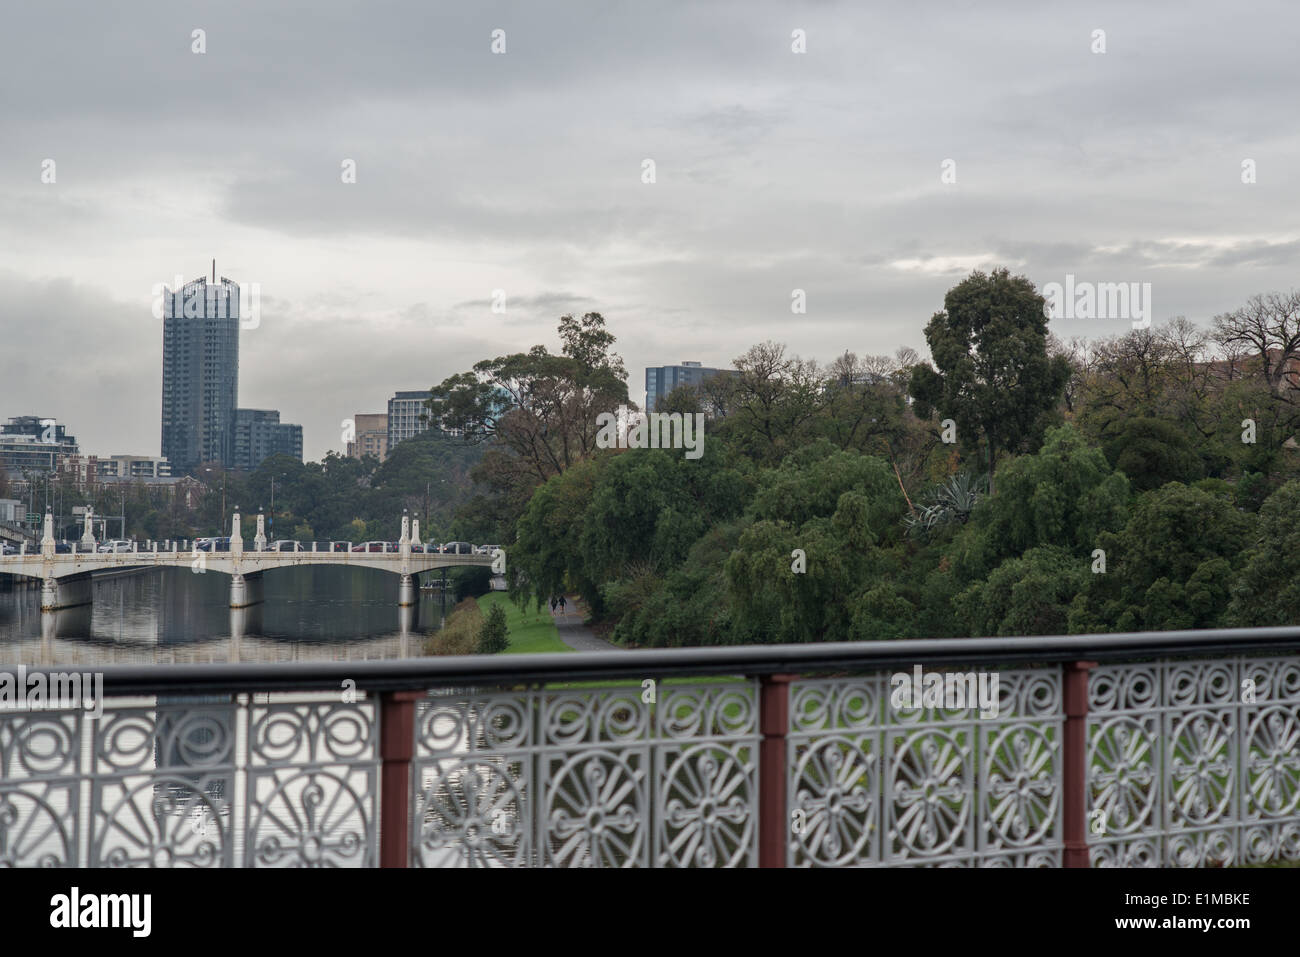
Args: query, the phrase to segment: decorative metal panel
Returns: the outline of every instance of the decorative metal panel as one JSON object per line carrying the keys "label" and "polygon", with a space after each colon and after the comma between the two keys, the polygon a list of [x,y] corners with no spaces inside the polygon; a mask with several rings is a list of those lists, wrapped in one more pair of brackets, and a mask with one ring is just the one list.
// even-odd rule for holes
{"label": "decorative metal panel", "polygon": [[1111,665],[1097,668],[1090,674],[1088,738],[1088,838],[1093,866],[1228,866],[1300,859],[1300,660],[1240,657]]}
{"label": "decorative metal panel", "polygon": [[417,707],[411,858],[419,866],[706,867],[754,865],[757,851],[757,714],[755,684],[751,682],[657,686],[653,702],[641,686],[430,695]]}
{"label": "decorative metal panel", "polygon": [[79,775],[82,712],[53,712],[33,713],[0,711],[0,867],[74,867],[78,862],[80,808],[82,787]]}
{"label": "decorative metal panel", "polygon": [[0,866],[182,867],[377,866],[376,804],[378,787],[377,729],[374,703],[338,704],[336,696],[281,695],[276,703],[240,697],[172,698],[151,705],[109,700],[99,718],[84,711],[0,711]]}
{"label": "decorative metal panel", "polygon": [[370,867],[376,865],[377,730],[373,703],[308,703],[259,704],[251,707],[248,743],[248,819],[245,846],[245,865],[253,867]]}
{"label": "decorative metal panel", "polygon": [[91,729],[91,829],[88,865],[94,867],[231,867],[230,810],[235,775],[235,706],[231,704],[206,704],[200,707],[161,705],[151,708],[106,708],[101,718],[87,722]]}
{"label": "decorative metal panel", "polygon": [[791,866],[1057,866],[1061,858],[1061,681],[1059,668],[999,670],[997,715],[984,717],[977,707],[950,708],[894,707],[889,674],[792,682],[787,755],[790,832],[786,862]]}

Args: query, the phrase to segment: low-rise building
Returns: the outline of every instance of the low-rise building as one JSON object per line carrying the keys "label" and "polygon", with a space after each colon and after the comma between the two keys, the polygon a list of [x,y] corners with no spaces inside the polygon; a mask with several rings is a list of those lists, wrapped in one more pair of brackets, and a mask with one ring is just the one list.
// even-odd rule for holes
{"label": "low-rise building", "polygon": [[167,477],[171,475],[170,464],[166,458],[158,456],[124,455],[113,455],[106,457],[99,457],[97,464],[97,474],[102,477],[149,478]]}

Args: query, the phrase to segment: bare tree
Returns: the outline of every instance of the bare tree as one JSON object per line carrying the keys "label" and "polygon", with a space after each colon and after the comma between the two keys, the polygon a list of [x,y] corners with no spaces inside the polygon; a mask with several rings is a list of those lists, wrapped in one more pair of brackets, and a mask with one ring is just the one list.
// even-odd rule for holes
{"label": "bare tree", "polygon": [[1293,291],[1287,294],[1278,293],[1258,294],[1251,296],[1246,305],[1232,312],[1221,314],[1215,318],[1215,339],[1223,345],[1243,348],[1259,365],[1259,372],[1272,391],[1279,395],[1300,387],[1300,292]]}

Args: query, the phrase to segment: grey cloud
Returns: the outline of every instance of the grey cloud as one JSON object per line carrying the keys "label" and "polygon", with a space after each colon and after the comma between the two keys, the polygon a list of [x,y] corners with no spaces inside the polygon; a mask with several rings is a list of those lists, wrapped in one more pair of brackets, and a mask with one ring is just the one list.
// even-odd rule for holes
{"label": "grey cloud", "polygon": [[[1002,4],[720,2],[711,4],[306,2],[72,4],[56,1],[8,10],[0,44],[0,233],[9,272],[0,275],[0,415],[59,412],[91,451],[157,451],[160,333],[146,308],[150,283],[199,274],[215,254],[221,273],[263,284],[263,325],[242,340],[241,403],[275,408],[304,427],[309,458],[337,446],[338,419],[379,408],[395,388],[422,388],[480,359],[554,341],[555,320],[564,312],[602,311],[618,339],[638,401],[644,366],[691,359],[723,364],[766,337],[823,361],[844,350],[891,354],[899,344],[923,349],[922,327],[969,263],[1005,264],[1041,284],[1074,274],[1153,283],[1156,313],[1205,321],[1256,292],[1295,285],[1297,196],[1289,181],[1300,160],[1292,128],[1300,14],[1284,1],[1224,5],[1204,0],[1151,8],[1105,1],[1083,11],[1026,0]],[[509,295],[506,315],[490,314],[489,294],[500,286]],[[41,159],[58,160],[58,185],[39,183]],[[790,289],[807,290],[809,314],[790,314]],[[490,54],[490,30],[507,30],[507,55]],[[1241,159],[1258,161],[1258,184],[1240,183]],[[1106,28],[1108,53],[1089,53],[1090,32]],[[790,53],[790,31],[807,30],[808,54]],[[944,158],[957,160],[957,185],[939,183]],[[342,159],[358,161],[358,183],[340,183]],[[190,53],[192,29],[207,30],[207,54]],[[640,162],[656,160],[657,184],[640,183]],[[1061,326],[1058,334],[1109,334],[1115,330]]]}

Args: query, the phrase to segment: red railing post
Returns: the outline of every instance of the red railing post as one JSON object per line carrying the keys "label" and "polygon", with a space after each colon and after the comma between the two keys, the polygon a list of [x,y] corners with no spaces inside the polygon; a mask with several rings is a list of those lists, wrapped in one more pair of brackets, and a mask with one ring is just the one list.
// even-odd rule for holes
{"label": "red railing post", "polygon": [[786,736],[789,725],[789,685],[795,675],[782,674],[765,676],[760,680],[759,729],[762,738],[759,749],[759,867],[781,868],[786,866],[786,853],[790,830],[786,785],[787,767]]}
{"label": "red railing post", "polygon": [[1090,866],[1087,838],[1087,731],[1089,671],[1096,666],[1095,662],[1078,661],[1066,663],[1063,671],[1064,715],[1062,763],[1063,809],[1063,866],[1069,868],[1086,868]]}
{"label": "red railing post", "polygon": [[404,868],[408,866],[410,831],[410,763],[414,753],[414,727],[415,701],[424,695],[419,691],[382,692],[379,699],[381,778],[381,801],[379,813],[379,847],[381,867]]}

